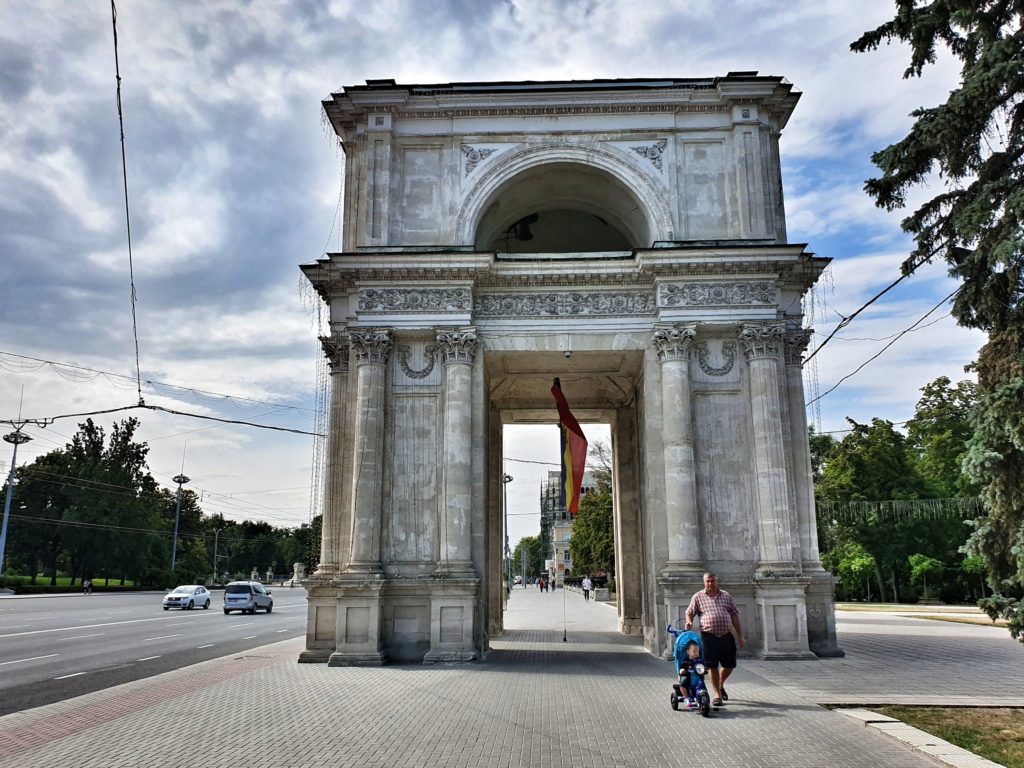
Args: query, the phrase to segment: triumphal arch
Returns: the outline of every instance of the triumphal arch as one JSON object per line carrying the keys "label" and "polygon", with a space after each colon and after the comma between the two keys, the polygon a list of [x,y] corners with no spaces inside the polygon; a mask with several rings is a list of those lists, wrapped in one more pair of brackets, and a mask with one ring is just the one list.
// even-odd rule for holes
{"label": "triumphal arch", "polygon": [[715,78],[403,85],[383,79],[345,88],[324,101],[325,116],[343,146],[345,166],[343,249],[301,269],[330,307],[330,335],[321,340],[330,366],[331,394],[321,561],[309,583],[307,644],[300,660],[344,665],[407,661],[445,662],[481,659],[502,627],[502,425],[557,421],[550,389],[556,375],[579,421],[611,425],[619,629],[642,637],[653,653],[665,652],[665,624],[679,620],[705,569],[715,569],[742,609],[749,648],[768,659],[840,654],[835,638],[832,581],[819,562],[801,370],[810,331],[802,323],[801,298],[828,264],[786,236],[778,141],[799,97],[784,79],[737,71]]}

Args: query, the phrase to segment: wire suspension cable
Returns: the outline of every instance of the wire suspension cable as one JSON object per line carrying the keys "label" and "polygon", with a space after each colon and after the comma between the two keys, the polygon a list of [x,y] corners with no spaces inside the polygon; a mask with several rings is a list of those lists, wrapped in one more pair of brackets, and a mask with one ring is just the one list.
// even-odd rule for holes
{"label": "wire suspension cable", "polygon": [[120,138],[127,235],[131,294],[131,303],[132,325],[136,365],[136,378],[138,401],[140,405],[144,403],[141,388],[141,376],[136,309],[137,296],[134,275],[128,189],[127,180],[124,123],[123,118],[121,88],[121,78],[119,70],[118,40],[116,25],[116,18],[117,14],[114,0],[111,0],[112,23],[117,89],[117,106],[120,130]]}

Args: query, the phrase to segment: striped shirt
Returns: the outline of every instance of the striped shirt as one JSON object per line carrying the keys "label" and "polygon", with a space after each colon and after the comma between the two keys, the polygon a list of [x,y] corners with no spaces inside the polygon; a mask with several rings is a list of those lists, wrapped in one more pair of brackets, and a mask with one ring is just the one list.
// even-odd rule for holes
{"label": "striped shirt", "polygon": [[687,610],[687,616],[700,616],[700,628],[702,632],[706,632],[720,637],[730,632],[732,625],[732,617],[738,616],[739,612],[730,594],[722,589],[712,598],[704,589],[694,594]]}

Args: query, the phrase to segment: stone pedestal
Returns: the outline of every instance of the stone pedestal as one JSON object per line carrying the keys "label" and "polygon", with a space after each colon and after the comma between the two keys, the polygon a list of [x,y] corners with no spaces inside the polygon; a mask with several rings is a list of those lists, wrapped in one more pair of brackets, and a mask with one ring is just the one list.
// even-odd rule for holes
{"label": "stone pedestal", "polygon": [[336,648],[336,641],[338,598],[337,588],[327,579],[315,578],[302,583],[307,591],[307,622],[306,647],[299,657],[299,663],[326,663]]}
{"label": "stone pedestal", "polygon": [[818,657],[842,657],[846,654],[839,648],[836,627],[834,604],[834,588],[835,578],[829,573],[823,571],[812,575],[806,593],[807,631],[810,650]]}
{"label": "stone pedestal", "polygon": [[329,655],[328,666],[378,666],[386,663],[387,657],[383,649],[381,633],[381,591],[385,582],[368,580],[359,582],[354,580],[348,583],[341,582],[338,591],[335,634],[336,644],[334,652]]}
{"label": "stone pedestal", "polygon": [[806,600],[805,591],[811,580],[801,577],[781,577],[768,579],[756,579],[754,583],[758,627],[761,645],[757,655],[764,659],[782,659],[791,660],[816,658],[809,648],[808,642]]}
{"label": "stone pedestal", "polygon": [[431,595],[430,632],[430,649],[424,657],[424,663],[441,663],[473,661],[478,658],[474,643],[475,607],[479,581],[475,579],[453,579],[446,579],[434,589],[435,594]]}

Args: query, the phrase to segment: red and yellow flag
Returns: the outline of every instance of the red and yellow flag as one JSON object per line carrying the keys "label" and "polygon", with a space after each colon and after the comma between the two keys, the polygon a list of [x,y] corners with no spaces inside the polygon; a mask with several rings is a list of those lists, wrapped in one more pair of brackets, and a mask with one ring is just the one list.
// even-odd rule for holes
{"label": "red and yellow flag", "polygon": [[586,461],[588,442],[578,422],[571,412],[567,401],[560,388],[560,380],[556,378],[551,390],[557,404],[561,437],[561,468],[562,492],[559,496],[564,496],[565,506],[570,515],[575,515],[578,510],[583,477]]}

